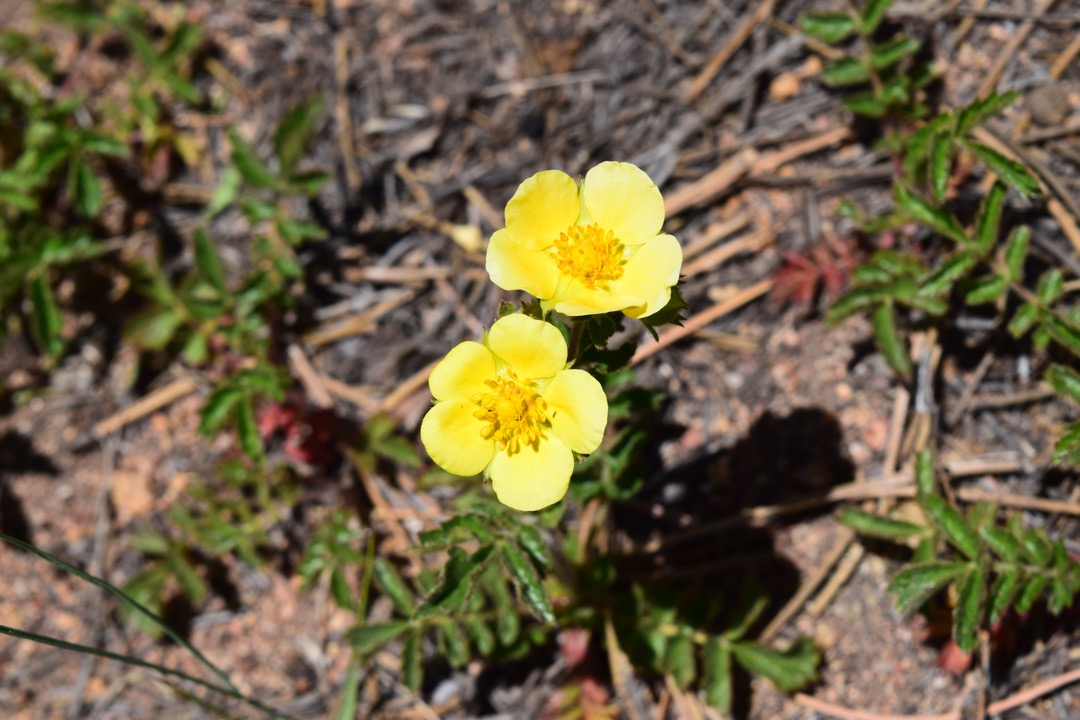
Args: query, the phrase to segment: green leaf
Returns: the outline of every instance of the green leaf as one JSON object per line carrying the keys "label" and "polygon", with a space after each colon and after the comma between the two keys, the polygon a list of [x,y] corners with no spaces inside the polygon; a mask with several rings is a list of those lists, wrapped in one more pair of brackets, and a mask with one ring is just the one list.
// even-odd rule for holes
{"label": "green leaf", "polygon": [[437,630],[444,653],[452,668],[459,668],[465,665],[470,659],[469,647],[466,637],[455,622],[444,622],[439,624]]}
{"label": "green leaf", "polygon": [[935,561],[909,565],[896,574],[890,583],[889,590],[897,596],[897,606],[901,613],[906,614],[915,610],[941,589],[973,567],[969,562],[947,562]]}
{"label": "green leaf", "polygon": [[750,642],[736,643],[731,648],[737,662],[748,671],[766,677],[782,692],[790,692],[800,688],[817,678],[817,667],[820,662],[820,654],[813,640],[805,636],[797,639],[784,651]]}
{"label": "green leaf", "polygon": [[804,13],[800,18],[800,28],[807,34],[830,44],[835,44],[841,42],[855,32],[856,27],[854,18],[848,13],[842,12],[831,12],[819,11]]}
{"label": "green leaf", "polygon": [[882,118],[888,113],[889,103],[872,91],[865,91],[851,95],[842,102],[842,106],[856,115],[873,118]]}
{"label": "green leaf", "polygon": [[245,181],[256,187],[267,188],[274,187],[277,183],[277,179],[267,168],[240,136],[234,128],[229,135],[232,149],[231,158],[233,164],[243,177]]}
{"label": "green leaf", "polygon": [[952,152],[952,139],[949,135],[941,134],[936,137],[931,154],[930,169],[931,185],[935,198],[939,203],[944,201],[951,170]]}
{"label": "green leaf", "polygon": [[32,279],[30,288],[31,310],[31,325],[33,338],[40,351],[54,359],[58,358],[63,352],[64,344],[60,336],[62,321],[52,288],[45,274],[40,272]]}
{"label": "green leaf", "polygon": [[1018,613],[1024,614],[1030,611],[1032,607],[1042,594],[1049,581],[1048,577],[1043,574],[1035,574],[1028,578],[1025,582],[1014,605]]}
{"label": "green leaf", "polygon": [[983,203],[978,217],[974,240],[975,247],[980,256],[985,257],[991,252],[997,240],[1004,199],[1007,191],[1004,185],[996,181],[991,187]]}
{"label": "green leaf", "polygon": [[338,607],[348,610],[354,609],[354,605],[352,596],[352,592],[340,568],[335,568],[331,571],[330,580],[330,586],[331,594]]}
{"label": "green leaf", "polygon": [[874,47],[871,51],[871,61],[875,69],[882,70],[898,63],[905,58],[915,54],[919,50],[920,46],[916,40],[903,35],[899,35],[882,45]]}
{"label": "green leaf", "polygon": [[973,560],[977,558],[979,550],[979,537],[965,518],[942,497],[935,495],[930,495],[923,498],[921,503],[930,520],[943,532],[950,543],[966,557]]}
{"label": "green leaf", "polygon": [[503,550],[503,556],[507,568],[518,585],[522,599],[540,620],[546,623],[553,623],[555,619],[554,613],[548,600],[540,578],[530,560],[520,551],[512,545],[504,545]]}
{"label": "green leaf", "polygon": [[314,130],[315,124],[322,107],[322,99],[315,99],[296,106],[282,119],[276,130],[273,141],[274,152],[279,161],[283,175],[290,174],[310,141]]}
{"label": "green leaf", "polygon": [[931,450],[927,449],[922,449],[917,453],[915,472],[916,486],[920,502],[925,497],[933,494],[935,487],[935,481],[933,455]]}
{"label": "green leaf", "polygon": [[892,4],[893,0],[868,0],[862,11],[861,26],[860,31],[862,35],[868,37],[874,33],[882,20],[888,7]]}
{"label": "green leaf", "polygon": [[360,680],[361,665],[357,657],[352,657],[349,663],[346,676],[342,685],[340,699],[338,705],[337,720],[355,720],[357,712],[357,703]]}
{"label": "green leaf", "polygon": [[895,183],[894,188],[894,194],[897,204],[914,219],[938,233],[963,245],[967,242],[967,237],[962,227],[956,219],[944,208],[934,206],[917,194],[913,193],[900,183]]}
{"label": "green leaf", "polygon": [[973,281],[968,287],[965,296],[965,303],[973,305],[984,304],[994,302],[1004,293],[1008,286],[1008,278],[996,275],[988,275]]}
{"label": "green leaf", "polygon": [[1063,291],[1063,276],[1060,268],[1055,267],[1049,270],[1040,277],[1037,289],[1037,295],[1041,303],[1045,306],[1049,306],[1056,302],[1061,296]]}
{"label": "green leaf", "polygon": [[928,534],[928,530],[919,525],[872,514],[855,508],[843,508],[838,514],[838,520],[843,524],[862,534],[886,539],[895,540]]}
{"label": "green leaf", "polygon": [[495,648],[495,638],[494,634],[486,623],[481,619],[473,617],[466,620],[465,625],[467,631],[470,639],[478,652],[481,656],[487,657],[491,655]]}
{"label": "green leaf", "polygon": [[979,535],[996,554],[1007,562],[1012,563],[1016,562],[1020,549],[1018,540],[1003,528],[990,526],[985,526],[979,529]]}
{"label": "green leaf", "polygon": [[826,63],[821,75],[822,82],[829,87],[842,87],[860,84],[869,81],[871,76],[870,71],[861,59],[854,57],[843,57]]}
{"label": "green leaf", "polygon": [[348,631],[345,635],[345,640],[350,643],[354,651],[362,656],[370,655],[412,627],[410,621],[401,620],[378,623],[361,625]]}
{"label": "green leaf", "polygon": [[1070,367],[1054,363],[1046,371],[1044,377],[1059,395],[1070,397],[1075,402],[1080,403],[1080,375]]}
{"label": "green leaf", "polygon": [[491,599],[496,613],[496,623],[499,640],[502,645],[509,646],[517,639],[520,631],[520,619],[500,570],[493,566],[481,576],[481,582],[488,595]]}
{"label": "green leaf", "polygon": [[143,349],[152,350],[160,350],[166,347],[183,323],[183,316],[175,309],[171,307],[156,306],[143,311],[131,317],[127,325],[125,335]]}
{"label": "green leaf", "polygon": [[415,609],[415,604],[413,600],[413,594],[405,584],[395,567],[385,557],[377,557],[374,562],[373,567],[374,580],[379,588],[390,600],[399,614],[408,617],[412,615]]}
{"label": "green leaf", "polygon": [[965,275],[975,264],[978,260],[965,250],[961,250],[949,256],[928,276],[921,281],[920,293],[931,296],[939,296],[950,292],[957,280]]}
{"label": "green leaf", "polygon": [[450,613],[460,611],[472,589],[474,575],[482,571],[495,547],[491,544],[482,546],[471,555],[458,546],[450,547],[448,561],[445,567],[442,580],[428,598],[418,613],[419,617],[429,616],[437,611]]}
{"label": "green leaf", "polygon": [[885,303],[875,308],[872,317],[875,344],[889,365],[902,377],[906,380],[910,380],[912,371],[911,362],[903,339],[900,335],[896,326],[895,310],[892,303]]}
{"label": "green leaf", "polygon": [[210,438],[217,433],[244,395],[242,389],[233,384],[222,384],[210,394],[200,412],[199,433]]}
{"label": "green leaf", "polygon": [[537,565],[541,567],[549,567],[551,563],[551,558],[549,550],[540,533],[533,525],[521,525],[519,530],[517,539],[519,544],[532,558]]}
{"label": "green leaf", "polygon": [[256,461],[261,461],[264,456],[264,448],[255,417],[252,397],[245,393],[237,403],[235,407],[235,416],[236,430],[240,447],[247,456]]}
{"label": "green leaf", "polygon": [[1075,355],[1080,356],[1080,333],[1075,326],[1063,319],[1055,313],[1050,311],[1044,311],[1039,313],[1043,328],[1052,336],[1055,341]]}
{"label": "green leaf", "polygon": [[1038,182],[1028,170],[1024,164],[1010,159],[986,146],[970,140],[961,140],[961,144],[977,158],[981,161],[1005,183],[1026,197],[1035,197],[1041,194]]}
{"label": "green leaf", "polygon": [[953,637],[960,649],[966,653],[970,653],[978,643],[978,632],[980,628],[982,615],[982,596],[984,581],[983,574],[977,565],[967,572],[959,584],[958,601],[954,614]]}
{"label": "green leaf", "polygon": [[207,215],[214,216],[233,203],[243,182],[243,176],[235,167],[229,166],[224,171],[206,209]]}
{"label": "green leaf", "polygon": [[[413,628],[406,634],[401,656],[401,680],[406,687],[415,692],[421,688],[423,674],[422,667],[422,640],[423,634],[421,628]],[[354,716],[350,716],[349,720],[353,720]]]}
{"label": "green leaf", "polygon": [[311,196],[317,194],[330,178],[330,173],[322,170],[311,170],[295,173],[289,176],[287,182],[291,188],[307,196]]}
{"label": "green leaf", "polygon": [[1009,566],[1000,572],[992,588],[990,602],[989,617],[990,623],[996,623],[1008,609],[1011,605],[1019,585],[1020,575],[1019,569],[1015,566]]}
{"label": "green leaf", "polygon": [[1023,270],[1023,265],[1026,259],[1030,246],[1030,230],[1025,226],[1020,226],[1011,233],[1004,251],[1004,258],[1011,280],[1022,280]]}
{"label": "green leaf", "polygon": [[1053,547],[1043,530],[1032,528],[1023,531],[1020,538],[1020,548],[1024,557],[1032,563],[1041,567],[1045,567],[1049,565],[1052,557]]}
{"label": "green leaf", "polygon": [[1018,91],[1010,91],[1002,94],[994,93],[984,99],[973,102],[959,112],[957,123],[957,132],[964,135],[979,126],[988,119],[998,114],[1014,102],[1019,95]]}
{"label": "green leaf", "polygon": [[1015,338],[1019,338],[1023,336],[1031,329],[1038,317],[1038,307],[1029,303],[1024,303],[1017,309],[1008,325],[1008,330]]}
{"label": "green leaf", "polygon": [[732,699],[731,650],[727,643],[721,637],[710,637],[706,642],[702,652],[703,672],[704,676],[703,681],[706,702],[711,706],[717,709],[724,715],[730,715]]}
{"label": "green leaf", "polygon": [[1065,581],[1058,577],[1053,577],[1050,582],[1050,599],[1048,605],[1048,610],[1055,615],[1060,614],[1062,611],[1071,606],[1073,598],[1073,594]]}
{"label": "green leaf", "polygon": [[688,687],[694,680],[696,676],[696,665],[694,655],[694,646],[691,638],[684,630],[670,638],[666,647],[663,662],[664,670],[672,676],[678,686],[682,688]]}
{"label": "green leaf", "polygon": [[95,217],[101,209],[103,202],[103,194],[99,182],[92,169],[85,161],[80,160],[75,164],[73,181],[72,198],[74,208],[81,216],[90,218]]}
{"label": "green leaf", "polygon": [[882,302],[886,294],[879,288],[871,288],[853,287],[838,299],[827,312],[825,320],[829,325],[834,325],[853,315]]}
{"label": "green leaf", "polygon": [[224,271],[216,250],[212,242],[204,229],[200,228],[194,232],[194,253],[197,267],[203,278],[213,287],[223,294],[226,290],[226,285]]}

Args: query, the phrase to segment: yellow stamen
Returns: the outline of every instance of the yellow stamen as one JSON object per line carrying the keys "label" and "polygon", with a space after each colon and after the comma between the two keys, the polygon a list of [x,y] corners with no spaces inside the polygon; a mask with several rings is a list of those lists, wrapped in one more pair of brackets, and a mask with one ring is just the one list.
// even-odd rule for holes
{"label": "yellow stamen", "polygon": [[555,252],[553,256],[559,270],[564,274],[577,279],[589,290],[599,289],[608,290],[610,282],[618,279],[623,276],[625,262],[623,245],[610,230],[606,231],[593,223],[587,226],[573,225],[554,242]]}
{"label": "yellow stamen", "polygon": [[531,388],[529,380],[520,381],[513,371],[507,370],[496,378],[484,382],[492,391],[488,393],[474,395],[471,399],[479,408],[473,416],[487,423],[480,435],[486,439],[494,438],[500,449],[512,454],[519,452],[523,445],[536,447],[541,439],[545,439],[544,429],[551,426],[546,416],[547,406],[542,397]]}

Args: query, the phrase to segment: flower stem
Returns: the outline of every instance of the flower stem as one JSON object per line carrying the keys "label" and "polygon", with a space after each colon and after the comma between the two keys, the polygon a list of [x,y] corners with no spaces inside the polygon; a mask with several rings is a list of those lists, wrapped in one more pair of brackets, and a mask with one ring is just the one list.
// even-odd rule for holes
{"label": "flower stem", "polygon": [[579,356],[581,342],[585,326],[585,321],[578,320],[573,322],[568,343],[568,362],[575,362]]}

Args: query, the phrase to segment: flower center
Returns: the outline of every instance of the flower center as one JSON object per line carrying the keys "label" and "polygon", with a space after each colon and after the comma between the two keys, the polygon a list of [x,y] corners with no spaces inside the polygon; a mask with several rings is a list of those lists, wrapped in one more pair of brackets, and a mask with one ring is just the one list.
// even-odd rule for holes
{"label": "flower center", "polygon": [[597,289],[608,290],[610,282],[618,279],[623,275],[625,262],[623,245],[610,230],[606,231],[594,224],[585,226],[573,225],[554,242],[555,251],[553,256],[559,270],[564,274],[577,279],[589,290]]}
{"label": "flower center", "polygon": [[545,439],[544,428],[550,426],[546,416],[547,405],[541,396],[529,387],[530,380],[519,380],[513,371],[507,370],[495,379],[485,381],[491,392],[474,395],[471,399],[479,408],[473,415],[487,424],[480,433],[483,438],[495,440],[501,450],[513,455],[524,445],[536,447],[541,439]]}

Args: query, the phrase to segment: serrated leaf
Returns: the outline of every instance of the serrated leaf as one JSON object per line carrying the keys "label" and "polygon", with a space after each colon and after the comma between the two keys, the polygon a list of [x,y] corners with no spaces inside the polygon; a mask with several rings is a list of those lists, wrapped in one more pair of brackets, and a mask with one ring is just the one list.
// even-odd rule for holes
{"label": "serrated leaf", "polygon": [[503,550],[503,556],[506,567],[519,586],[521,598],[540,620],[546,623],[552,623],[556,620],[539,576],[531,562],[522,552],[512,545],[504,545]]}
{"label": "serrated leaf", "polygon": [[376,585],[391,602],[398,613],[409,618],[415,610],[414,594],[404,582],[394,566],[385,557],[377,557],[373,564],[373,575]]}
{"label": "serrated leaf", "polygon": [[804,686],[817,678],[817,668],[820,661],[820,654],[812,638],[802,636],[796,640],[784,651],[750,642],[732,644],[731,648],[737,662],[748,671],[766,677],[782,692],[791,692]]}
{"label": "serrated leaf", "polygon": [[264,449],[254,412],[254,404],[252,398],[245,393],[235,405],[235,425],[239,444],[242,451],[253,460],[260,461],[264,458]]}
{"label": "serrated leaf", "polygon": [[345,635],[345,639],[352,647],[355,652],[362,656],[370,655],[409,629],[411,625],[410,621],[400,620],[379,623],[367,624],[349,630]]}
{"label": "serrated leaf", "polygon": [[1016,600],[1015,607],[1018,613],[1024,614],[1030,611],[1032,607],[1042,594],[1049,581],[1048,577],[1043,574],[1036,574],[1029,577],[1024,583]]}
{"label": "serrated leaf", "polygon": [[1015,312],[1008,325],[1008,330],[1015,338],[1019,338],[1025,335],[1032,327],[1038,317],[1038,307],[1029,303],[1024,303]]}
{"label": "serrated leaf", "polygon": [[1070,367],[1054,363],[1046,371],[1044,377],[1059,395],[1070,397],[1074,402],[1080,403],[1080,375]]}
{"label": "serrated leaf", "polygon": [[1006,190],[1005,186],[999,182],[995,182],[989,190],[980,210],[975,231],[974,242],[975,247],[980,256],[985,257],[991,252],[997,240]]}
{"label": "serrated leaf", "polygon": [[1055,577],[1050,580],[1050,599],[1048,605],[1048,610],[1055,615],[1059,614],[1072,604],[1073,595],[1066,583],[1061,578]]}
{"label": "serrated leaf", "polygon": [[422,631],[418,628],[413,628],[405,636],[401,657],[401,680],[406,687],[415,692],[421,688],[423,674],[422,667]]}
{"label": "serrated leaf", "polygon": [[204,229],[200,228],[194,232],[194,253],[197,267],[203,279],[207,281],[212,287],[222,293],[226,292],[226,285],[224,271],[215,247]]}
{"label": "serrated leaf", "polygon": [[541,567],[548,567],[551,563],[551,559],[549,550],[540,533],[534,526],[528,525],[522,525],[519,530],[517,539],[520,546],[531,556],[535,563]]}
{"label": "serrated leaf", "polygon": [[968,286],[965,296],[965,303],[973,305],[984,304],[994,302],[1004,293],[1008,286],[1008,279],[997,275],[987,275],[975,280]]}
{"label": "serrated leaf", "polygon": [[886,517],[876,515],[854,508],[843,508],[838,514],[837,518],[841,523],[862,534],[893,540],[928,534],[928,529],[915,524]]}
{"label": "serrated leaf", "polygon": [[942,134],[935,137],[931,153],[930,170],[931,186],[936,200],[940,203],[944,201],[950,175],[953,145],[951,136]]}
{"label": "serrated leaf", "polygon": [[472,643],[480,655],[485,657],[490,656],[495,647],[495,638],[494,634],[486,623],[481,619],[473,617],[466,620],[465,625],[467,632]]}
{"label": "serrated leaf", "polygon": [[232,412],[243,396],[243,390],[233,384],[224,384],[215,389],[207,399],[200,412],[199,432],[205,436],[210,437],[217,433]]}
{"label": "serrated leaf", "polygon": [[973,560],[977,558],[979,549],[979,537],[965,518],[942,497],[935,495],[930,495],[923,498],[921,503],[929,518],[944,534],[947,540],[960,552],[968,558]]}
{"label": "serrated leaf", "polygon": [[905,58],[915,54],[919,50],[920,44],[912,38],[903,35],[899,35],[881,45],[873,47],[870,54],[872,63],[875,69],[882,70],[898,63]]}
{"label": "serrated leaf", "polygon": [[967,237],[961,225],[945,208],[934,206],[920,196],[910,191],[902,183],[896,183],[894,187],[894,196],[898,205],[914,219],[940,234],[961,244],[967,243]]}
{"label": "serrated leaf", "polygon": [[901,613],[906,614],[915,610],[941,589],[973,567],[969,562],[945,562],[935,561],[909,565],[896,574],[890,582],[889,590],[897,596],[897,606]]}
{"label": "serrated leaf", "polygon": [[978,633],[980,628],[982,615],[982,596],[984,580],[982,571],[977,566],[965,574],[959,584],[958,601],[954,612],[953,637],[960,649],[965,653],[970,653],[978,643]]}
{"label": "serrated leaf", "polygon": [[992,149],[974,141],[962,140],[963,146],[981,161],[1005,183],[1026,197],[1034,197],[1041,194],[1038,182],[1024,164],[1010,159]]}
{"label": "serrated leaf", "polygon": [[977,261],[967,250],[961,250],[947,257],[931,274],[921,281],[920,292],[930,296],[939,296],[950,292],[957,280],[962,277],[974,266]]}
{"label": "serrated leaf", "polygon": [[62,321],[52,288],[45,273],[38,273],[30,283],[31,317],[31,325],[33,338],[40,351],[52,358],[57,358],[62,354],[64,347],[60,334],[62,326]]}
{"label": "serrated leaf", "polygon": [[1008,563],[1015,563],[1019,554],[1019,541],[1003,528],[990,526],[985,526],[979,529],[979,535],[996,554]]}
{"label": "serrated leaf", "polygon": [[1063,291],[1063,277],[1061,269],[1056,267],[1049,270],[1040,277],[1037,288],[1037,295],[1041,303],[1045,306],[1049,306],[1056,302],[1061,296]]}
{"label": "serrated leaf", "polygon": [[702,683],[705,693],[706,702],[724,715],[731,715],[732,694],[731,651],[728,645],[722,638],[710,637],[706,642],[702,651],[703,677]]}
{"label": "serrated leaf", "polygon": [[866,65],[861,59],[854,57],[844,57],[828,62],[825,66],[821,75],[822,82],[829,87],[842,87],[860,84],[869,80],[871,76],[870,72]]}
{"label": "serrated leaf", "polygon": [[91,167],[83,160],[76,163],[73,177],[74,183],[72,190],[72,199],[75,210],[84,217],[91,218],[95,217],[101,209],[103,202],[103,195],[100,184]]}
{"label": "serrated leaf", "polygon": [[240,173],[245,181],[256,187],[265,188],[274,187],[277,183],[277,179],[262,162],[234,128],[229,134],[232,151],[231,156],[232,163]]}
{"label": "serrated leaf", "polygon": [[842,101],[842,106],[856,115],[873,118],[882,118],[888,113],[889,103],[873,91],[864,91],[852,95]]}
{"label": "serrated leaf", "polygon": [[457,624],[451,621],[444,621],[437,626],[438,635],[447,660],[452,668],[459,668],[465,665],[470,659],[469,647],[466,637]]}
{"label": "serrated leaf", "polygon": [[688,687],[696,677],[696,665],[694,655],[694,645],[689,635],[681,632],[668,639],[663,660],[664,671],[672,676],[678,686],[682,688]]}
{"label": "serrated leaf", "polygon": [[1015,566],[1009,566],[1000,572],[991,590],[989,613],[989,619],[992,624],[998,622],[1011,605],[1020,581],[1020,570]]}
{"label": "serrated leaf", "polygon": [[501,572],[493,567],[483,574],[481,581],[494,606],[497,630],[500,643],[505,646],[511,645],[517,638],[520,631],[520,619],[506,586]]}
{"label": "serrated leaf", "polygon": [[800,28],[807,34],[830,44],[835,44],[842,41],[854,33],[856,29],[855,19],[848,13],[819,11],[804,13],[800,18]]}
{"label": "serrated leaf", "polygon": [[1057,313],[1050,311],[1042,311],[1039,316],[1043,326],[1036,330],[1036,334],[1040,330],[1044,330],[1061,346],[1075,355],[1080,356],[1080,331],[1072,324],[1061,317]]}
{"label": "serrated leaf", "polygon": [[973,102],[959,112],[957,122],[957,133],[965,134],[982,124],[986,120],[998,114],[1014,102],[1019,95],[1015,90],[1000,94],[994,93],[984,99]]}
{"label": "serrated leaf", "polygon": [[318,98],[299,104],[284,116],[276,129],[273,142],[274,151],[279,161],[283,175],[290,174],[310,141],[314,130],[315,124],[322,107],[322,100]]}
{"label": "serrated leaf", "polygon": [[1052,556],[1053,547],[1049,540],[1041,529],[1031,528],[1023,531],[1020,538],[1020,548],[1024,557],[1029,561],[1037,566],[1044,567],[1049,566]]}
{"label": "serrated leaf", "polygon": [[900,335],[896,325],[895,309],[891,303],[885,303],[875,308],[872,315],[874,341],[876,346],[890,366],[905,380],[910,380],[912,371],[911,362],[903,339]]}
{"label": "serrated leaf", "polygon": [[418,617],[428,616],[437,611],[448,613],[459,611],[463,606],[472,588],[474,576],[481,572],[494,551],[494,545],[483,545],[471,555],[459,547],[455,546],[450,548],[448,561],[444,569],[442,580],[428,598],[418,613]]}
{"label": "serrated leaf", "polygon": [[1015,229],[1010,235],[1004,251],[1004,259],[1011,280],[1022,280],[1023,272],[1023,265],[1027,257],[1030,246],[1030,231],[1025,225]]}
{"label": "serrated leaf", "polygon": [[892,4],[893,0],[868,0],[862,11],[861,24],[861,33],[867,37],[873,34],[884,17],[886,9]]}

